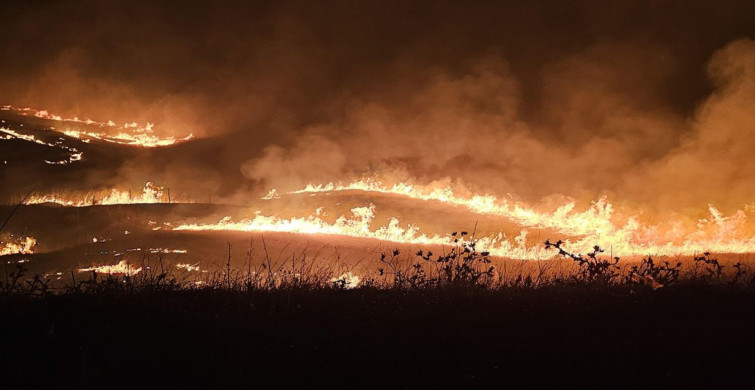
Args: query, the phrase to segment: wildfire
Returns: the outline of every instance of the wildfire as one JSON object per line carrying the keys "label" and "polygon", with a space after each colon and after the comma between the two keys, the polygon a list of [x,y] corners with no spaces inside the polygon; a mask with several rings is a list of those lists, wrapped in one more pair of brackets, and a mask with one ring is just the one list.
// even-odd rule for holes
{"label": "wildfire", "polygon": [[[155,254],[159,253],[166,254],[184,254],[188,253],[188,251],[183,249],[177,249],[157,248],[150,248],[149,251],[150,253]],[[181,268],[180,265],[179,268]]]}
{"label": "wildfire", "polygon": [[102,133],[73,130],[65,130],[64,134],[70,137],[79,139],[85,142],[90,142],[90,138],[118,144],[135,146],[148,147],[170,146],[178,142],[182,142],[190,140],[194,138],[193,133],[187,136],[182,138],[169,137],[161,138],[151,134],[152,124],[148,124],[148,127],[135,131],[143,131],[132,134],[121,132],[115,135],[109,135]]}
{"label": "wildfire", "polygon": [[7,111],[11,111],[18,115],[25,116],[33,116],[39,118],[63,123],[67,123],[99,127],[108,130],[105,132],[85,131],[70,129],[66,129],[62,132],[70,137],[76,138],[86,142],[95,139],[118,144],[143,147],[151,147],[168,146],[193,139],[193,134],[183,137],[162,137],[155,136],[153,130],[154,124],[148,123],[143,126],[135,122],[127,123],[119,125],[114,122],[109,120],[104,122],[95,121],[90,119],[81,119],[77,117],[67,118],[49,113],[47,110],[38,110],[30,108],[18,108],[8,105],[0,106],[0,110]]}
{"label": "wildfire", "polygon": [[744,228],[747,217],[745,211],[741,210],[727,217],[712,205],[708,205],[709,217],[698,221],[697,226],[692,229],[676,226],[644,225],[636,215],[617,216],[611,203],[604,197],[593,202],[587,210],[580,212],[575,211],[575,202],[569,202],[559,207],[553,213],[541,213],[526,205],[487,195],[459,196],[449,187],[424,187],[403,183],[387,186],[376,180],[365,179],[345,184],[308,185],[292,194],[319,193],[343,191],[360,191],[396,195],[424,201],[431,200],[458,207],[463,207],[477,214],[501,216],[529,229],[551,228],[566,236],[581,237],[577,242],[567,242],[571,250],[586,253],[596,244],[613,248],[614,253],[625,255],[670,255],[700,253],[707,250],[722,253],[746,253],[755,251],[755,236],[749,236]]}
{"label": "wildfire", "polygon": [[93,267],[82,268],[77,271],[82,272],[89,272],[93,271],[98,273],[107,274],[117,274],[136,275],[142,271],[142,267],[138,267],[131,266],[127,260],[122,260],[117,264],[113,265],[91,266]]}
{"label": "wildfire", "polygon": [[15,242],[0,242],[0,256],[10,255],[15,254],[30,254],[34,253],[34,249],[37,244],[37,240],[32,237],[24,237],[24,238]]}
{"label": "wildfire", "polygon": [[183,263],[179,263],[175,266],[179,269],[186,270],[184,271],[191,272],[199,272],[200,270],[198,263],[191,265],[193,264]]}
{"label": "wildfire", "polygon": [[56,161],[45,160],[45,163],[55,165],[64,165],[82,160],[84,154],[75,148],[64,145],[60,141],[53,143],[46,142],[38,139],[32,135],[22,134],[14,130],[0,126],[0,132],[5,134],[4,136],[0,136],[0,139],[5,140],[19,139],[20,140],[31,142],[50,147],[64,150],[70,155],[67,159]]}
{"label": "wildfire", "polygon": [[361,277],[354,275],[351,271],[347,271],[338,277],[331,278],[330,282],[336,285],[346,289],[350,289],[358,287],[358,286],[361,281]]}
{"label": "wildfire", "polygon": [[604,198],[595,201],[590,209],[580,213],[572,213],[576,203],[570,202],[561,206],[552,214],[539,213],[531,208],[517,203],[511,204],[505,199],[500,199],[492,195],[474,195],[467,197],[456,195],[451,187],[422,187],[404,183],[398,183],[392,186],[385,186],[380,182],[369,178],[344,185],[331,183],[320,185],[309,184],[303,189],[291,192],[292,194],[309,193],[321,193],[345,191],[357,191],[381,193],[402,196],[417,200],[431,200],[451,205],[464,207],[473,212],[480,214],[501,216],[528,227],[552,228],[569,235],[584,235],[596,232],[610,231],[614,229],[611,219],[614,207]]}
{"label": "wildfire", "polygon": [[[523,259],[548,258],[556,252],[542,249],[539,240],[527,240],[530,232],[542,229],[553,230],[564,236],[565,245],[571,252],[588,253],[594,245],[612,249],[614,255],[683,255],[711,251],[721,253],[744,253],[755,252],[755,237],[748,232],[747,218],[751,208],[726,216],[712,205],[708,205],[709,216],[690,226],[677,222],[652,225],[642,223],[638,215],[620,215],[606,198],[597,199],[586,210],[578,211],[574,202],[567,202],[552,212],[541,212],[525,204],[489,195],[472,194],[461,196],[448,187],[419,186],[403,183],[387,186],[377,181],[368,179],[345,184],[309,185],[293,194],[347,191],[365,191],[400,196],[422,201],[435,201],[455,207],[462,207],[474,213],[501,217],[516,223],[522,229],[513,237],[500,232],[477,234],[478,246],[496,256]],[[375,222],[376,205],[352,208],[350,214],[327,220],[323,218],[323,207],[316,207],[311,214],[288,218],[282,218],[257,212],[249,218],[235,221],[228,217],[212,224],[184,224],[173,228],[168,221],[158,227],[156,222],[149,222],[153,230],[196,231],[245,231],[332,235],[371,239],[398,243],[428,245],[455,245],[454,237],[447,235],[427,234],[416,224],[402,224],[397,217],[391,218],[382,226]],[[54,195],[31,197],[26,204],[52,203],[77,207],[99,204],[161,203],[167,200],[163,188],[147,182],[140,194],[114,190],[104,196],[89,195],[73,199]],[[282,196],[273,189],[262,199],[275,199]],[[169,253],[184,253],[176,250]]]}
{"label": "wildfire", "polygon": [[[257,212],[254,218],[235,222],[231,221],[231,217],[226,217],[216,224],[189,224],[177,226],[172,230],[181,231],[236,231],[279,232],[309,234],[336,235],[410,244],[439,245],[451,246],[455,244],[453,236],[429,235],[421,233],[418,227],[411,225],[402,227],[398,218],[390,218],[388,224],[372,229],[372,225],[375,217],[375,204],[364,207],[358,207],[351,209],[351,216],[340,216],[332,223],[325,221],[319,217],[320,213],[316,211],[310,216],[286,219],[263,215]],[[479,245],[495,255],[516,258],[532,258],[537,251],[537,247],[526,247],[527,230],[525,229],[514,239],[515,243],[508,241],[502,233],[492,237],[483,237],[478,239]]]}
{"label": "wildfire", "polygon": [[102,197],[95,194],[89,194],[82,196],[77,196],[73,197],[61,195],[50,195],[32,196],[27,200],[25,204],[35,204],[52,203],[64,206],[77,207],[82,207],[100,204],[101,205],[130,204],[142,204],[163,203],[168,201],[164,187],[158,186],[151,182],[146,182],[141,193],[133,193],[129,191],[125,191],[113,189]]}

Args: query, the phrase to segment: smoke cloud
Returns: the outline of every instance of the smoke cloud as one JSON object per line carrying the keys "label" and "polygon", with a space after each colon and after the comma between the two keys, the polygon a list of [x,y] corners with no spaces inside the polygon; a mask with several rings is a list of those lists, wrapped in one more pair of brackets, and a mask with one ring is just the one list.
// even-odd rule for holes
{"label": "smoke cloud", "polygon": [[147,180],[156,175],[188,187],[201,176],[203,189],[229,198],[276,188],[289,191],[310,182],[346,181],[372,174],[387,180],[435,183],[545,203],[563,195],[587,202],[603,195],[636,207],[683,210],[713,203],[733,210],[752,200],[755,183],[755,163],[748,157],[755,144],[755,28],[755,9],[748,1],[672,4],[580,1],[548,4],[484,2],[266,2],[187,5],[183,2],[40,2],[3,3],[5,48],[0,49],[0,87],[3,104],[43,108],[58,113],[127,122],[155,122],[158,134],[181,136],[191,132],[201,138],[172,152],[126,162],[117,168],[117,180]]}

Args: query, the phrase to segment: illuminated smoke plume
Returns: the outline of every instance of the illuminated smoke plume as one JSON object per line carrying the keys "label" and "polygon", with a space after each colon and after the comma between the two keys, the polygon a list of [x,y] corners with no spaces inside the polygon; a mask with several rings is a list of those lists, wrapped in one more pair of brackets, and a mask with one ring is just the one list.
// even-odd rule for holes
{"label": "illuminated smoke plume", "polygon": [[[574,199],[582,209],[606,195],[616,206],[647,217],[669,212],[693,222],[708,215],[709,203],[729,216],[751,203],[755,177],[749,153],[753,146],[753,79],[755,72],[755,18],[751,3],[740,1],[659,5],[653,1],[598,5],[589,0],[568,5],[508,4],[492,1],[445,3],[428,6],[402,1],[313,3],[301,1],[257,2],[253,5],[197,3],[65,2],[4,4],[6,45],[0,51],[2,104],[43,109],[68,117],[89,115],[122,123],[154,123],[155,136],[181,138],[193,133],[197,138],[177,146],[130,156],[104,167],[86,165],[86,151],[80,172],[65,179],[108,188],[135,186],[150,180],[201,198],[241,202],[262,196],[273,187],[284,193],[314,184],[378,177],[389,185],[401,182],[453,188],[460,194],[489,193],[526,202],[551,211]],[[21,179],[28,168],[10,167],[2,178],[12,186],[32,186]]]}

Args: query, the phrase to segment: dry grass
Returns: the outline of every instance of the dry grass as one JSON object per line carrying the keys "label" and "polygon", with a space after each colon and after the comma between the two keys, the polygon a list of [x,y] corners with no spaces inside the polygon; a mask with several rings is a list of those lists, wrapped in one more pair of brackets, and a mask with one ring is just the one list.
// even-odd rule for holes
{"label": "dry grass", "polygon": [[162,255],[154,259],[144,255],[140,261],[129,262],[126,269],[142,269],[138,272],[111,274],[94,272],[84,273],[70,272],[70,280],[52,287],[51,280],[39,275],[29,275],[23,264],[16,264],[15,269],[6,270],[4,279],[0,280],[0,294],[5,297],[40,297],[54,294],[149,291],[203,290],[255,291],[344,289],[417,290],[505,291],[515,289],[539,289],[551,286],[602,286],[621,287],[629,290],[671,288],[677,285],[712,284],[735,288],[750,288],[755,285],[755,275],[743,261],[720,261],[709,252],[688,260],[646,257],[640,260],[622,262],[620,258],[606,258],[599,246],[585,256],[566,251],[560,242],[545,241],[545,247],[559,250],[559,256],[548,260],[534,261],[491,258],[488,252],[478,249],[474,240],[463,232],[458,234],[455,247],[441,254],[421,250],[412,255],[402,254],[398,249],[381,255],[378,261],[379,267],[363,267],[357,270],[345,266],[336,253],[336,258],[317,262],[318,254],[309,257],[306,250],[284,259],[271,255],[263,240],[258,251],[251,241],[242,267],[231,267],[231,249],[229,244],[226,263],[212,270],[190,271],[164,261]]}

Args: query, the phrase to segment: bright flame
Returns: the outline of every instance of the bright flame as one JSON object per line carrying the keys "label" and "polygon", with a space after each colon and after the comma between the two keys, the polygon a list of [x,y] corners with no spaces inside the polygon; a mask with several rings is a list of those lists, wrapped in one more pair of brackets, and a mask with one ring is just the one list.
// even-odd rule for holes
{"label": "bright flame", "polygon": [[[167,146],[190,140],[194,138],[193,133],[181,138],[171,137],[167,137],[161,138],[153,134],[153,130],[154,124],[148,122],[144,127],[134,122],[126,123],[121,126],[112,121],[100,122],[89,119],[81,119],[77,117],[69,118],[64,118],[58,115],[51,114],[46,110],[37,110],[30,108],[18,108],[8,105],[0,106],[0,110],[11,111],[19,115],[26,116],[32,116],[43,119],[65,123],[70,123],[81,124],[89,126],[95,126],[108,129],[107,133],[103,132],[83,131],[79,130],[67,129],[62,132],[68,136],[79,139],[84,142],[88,142],[93,139],[125,145],[145,147],[152,147]],[[115,135],[111,135],[114,131],[118,131]]]}
{"label": "bright flame", "polygon": [[187,136],[182,138],[169,137],[161,138],[151,134],[151,126],[142,130],[142,133],[131,134],[123,132],[111,136],[103,133],[81,131],[77,130],[65,130],[63,133],[68,136],[82,140],[84,142],[89,142],[93,139],[103,140],[102,141],[126,145],[148,147],[169,146],[178,142],[182,142],[190,140],[194,138],[193,133]]}
{"label": "bright flame", "polygon": [[[366,207],[358,207],[351,209],[352,216],[340,216],[332,223],[322,220],[319,216],[313,215],[301,218],[287,219],[261,215],[258,211],[254,218],[236,222],[232,222],[230,217],[226,217],[216,224],[189,224],[178,226],[172,229],[178,231],[247,231],[334,235],[372,239],[409,244],[440,245],[450,246],[455,245],[454,238],[450,236],[428,235],[421,233],[418,227],[411,225],[403,228],[397,218],[391,218],[387,225],[372,229],[372,223],[375,217],[375,206],[371,204]],[[515,245],[508,241],[502,233],[492,237],[483,237],[478,239],[479,246],[497,256],[517,258],[532,258],[537,251],[536,247],[525,247],[527,230],[522,230],[515,240]]]}
{"label": "bright flame", "polygon": [[199,267],[198,263],[193,265],[191,264],[183,263],[179,263],[175,266],[179,269],[185,270],[189,272],[196,272],[200,271],[200,267]]}
{"label": "bright flame", "polygon": [[266,196],[265,196],[260,199],[265,200],[276,199],[280,198],[280,194],[278,193],[276,189],[271,189]]}
{"label": "bright flame", "polygon": [[58,141],[54,143],[45,142],[36,138],[36,137],[32,135],[22,134],[14,130],[0,126],[0,132],[7,134],[0,137],[0,139],[6,140],[18,139],[54,148],[65,150],[69,155],[68,159],[56,161],[45,160],[45,163],[55,165],[63,165],[82,160],[83,156],[83,153],[78,151],[76,148],[67,146]]}
{"label": "bright flame", "polygon": [[19,242],[5,242],[7,243],[0,242],[0,256],[15,254],[30,254],[34,253],[34,249],[37,244],[36,238],[31,237],[25,237]]}
{"label": "bright flame", "polygon": [[354,275],[351,271],[347,271],[349,272],[344,273],[338,277],[332,278],[330,282],[338,286],[340,286],[346,289],[350,289],[358,287],[358,286],[361,281],[361,277]]}
{"label": "bright flame", "polygon": [[122,259],[118,264],[114,265],[110,265],[94,266],[77,270],[80,272],[89,272],[94,271],[98,273],[107,274],[119,274],[136,275],[142,271],[141,267],[136,268],[136,267],[130,265],[128,261]]}
{"label": "bright flame", "polygon": [[163,203],[168,201],[164,187],[158,186],[151,182],[146,182],[141,193],[134,193],[112,189],[109,194],[100,197],[96,195],[92,194],[81,196],[48,195],[32,196],[27,200],[25,204],[35,204],[52,203],[64,206],[78,207],[82,207],[94,205],[135,204],[144,204]]}
{"label": "bright flame", "polygon": [[307,185],[305,188],[291,193],[318,193],[342,191],[362,191],[396,195],[424,201],[435,201],[454,206],[463,207],[475,213],[504,217],[526,228],[532,229],[551,228],[564,235],[581,238],[576,242],[566,242],[572,251],[586,253],[596,244],[613,249],[614,254],[629,255],[666,255],[689,254],[711,251],[721,253],[742,253],[755,252],[755,236],[748,236],[745,230],[746,213],[740,210],[728,218],[712,205],[708,206],[710,217],[699,221],[694,229],[685,229],[677,225],[667,226],[656,225],[650,226],[643,225],[637,216],[617,217],[612,204],[604,197],[593,202],[590,208],[582,212],[574,212],[575,202],[565,203],[552,213],[541,213],[525,205],[488,195],[459,196],[449,187],[424,187],[403,183],[387,186],[376,180],[365,179],[346,184]]}
{"label": "bright flame", "polygon": [[149,252],[154,254],[158,253],[169,254],[173,253],[174,254],[184,254],[188,253],[188,251],[183,249],[177,249],[157,248],[151,248],[150,247]]}

